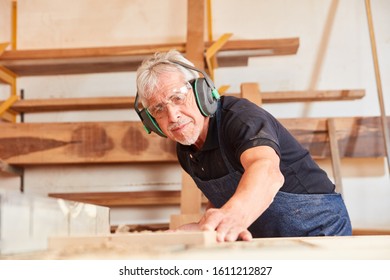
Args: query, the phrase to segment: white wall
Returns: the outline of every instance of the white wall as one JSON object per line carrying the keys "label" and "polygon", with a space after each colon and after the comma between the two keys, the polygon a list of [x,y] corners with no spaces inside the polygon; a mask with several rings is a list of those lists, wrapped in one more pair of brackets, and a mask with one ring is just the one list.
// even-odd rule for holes
{"label": "white wall", "polygon": [[[284,104],[264,104],[265,108],[279,118],[296,117],[380,116],[364,0],[346,0],[272,0],[213,0],[213,35],[215,39],[225,33],[233,33],[233,39],[259,39],[300,37],[300,46],[297,55],[252,58],[248,67],[220,68],[215,73],[215,85],[230,85],[230,92],[238,92],[241,82],[258,82],[262,91],[321,89],[366,89],[366,96],[361,100],[338,102],[318,102],[307,104],[294,103]],[[18,49],[83,47],[184,42],[186,34],[186,0],[114,0],[110,1],[96,0],[64,1],[58,0],[18,0]],[[180,189],[181,171],[176,164],[142,166],[130,165],[54,167],[36,167],[26,169],[25,190],[30,193],[46,193],[50,191],[127,191],[145,189]],[[351,215],[353,226],[361,228],[390,228],[390,184],[386,160],[382,159],[343,159],[342,166],[344,196]],[[135,73],[108,73],[98,74],[18,78],[18,89],[24,89],[26,98],[135,95]],[[386,110],[390,111],[390,21],[390,0],[371,0]],[[80,121],[137,120],[135,113],[119,111],[30,114],[25,116],[25,122],[40,122],[48,119],[59,122]],[[178,213],[178,209],[170,207],[160,211],[141,209],[116,209],[111,212],[111,223],[168,222],[170,214]],[[10,0],[0,0],[0,42],[10,41]],[[19,179],[0,177],[0,187],[18,189]],[[6,98],[9,89],[4,85],[0,85],[0,98]],[[332,175],[330,162],[326,160],[319,163]]]}

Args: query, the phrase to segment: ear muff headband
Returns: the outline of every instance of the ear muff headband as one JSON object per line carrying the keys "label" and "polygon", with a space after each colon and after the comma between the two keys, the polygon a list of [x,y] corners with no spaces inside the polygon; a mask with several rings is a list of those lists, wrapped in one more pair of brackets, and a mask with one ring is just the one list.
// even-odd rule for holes
{"label": "ear muff headband", "polygon": [[192,66],[177,60],[168,60],[171,62],[182,66],[182,67],[196,71],[202,74],[204,78],[199,78],[194,80],[190,82],[193,88],[197,104],[200,111],[204,116],[210,116],[214,114],[217,109],[217,101],[221,98],[213,82],[205,72]]}
{"label": "ear muff headband", "polygon": [[176,60],[169,60],[170,62],[183,66],[185,68],[193,70],[202,74],[210,88],[213,89],[215,89],[215,85],[214,84],[207,74],[203,71],[197,68],[183,62]]}

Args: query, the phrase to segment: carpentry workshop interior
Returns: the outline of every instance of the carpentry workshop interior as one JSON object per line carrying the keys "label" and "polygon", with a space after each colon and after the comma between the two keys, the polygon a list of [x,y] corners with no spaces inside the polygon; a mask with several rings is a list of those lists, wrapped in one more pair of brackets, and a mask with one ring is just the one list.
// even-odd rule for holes
{"label": "carpentry workshop interior", "polygon": [[[274,259],[390,259],[390,175],[389,171],[390,85],[390,0],[240,0],[141,0],[88,0],[72,1],[50,0],[0,0],[0,259],[30,259],[137,258],[218,259],[225,258]],[[344,199],[352,223],[352,236],[255,238],[251,241],[216,242],[215,232],[166,231],[188,222],[198,221],[208,201],[177,162],[175,143],[154,133],[147,134],[134,108],[136,90],[136,71],[143,60],[156,52],[164,52],[176,49],[211,77],[221,95],[233,95],[248,99],[270,112],[290,131],[326,172]]]}

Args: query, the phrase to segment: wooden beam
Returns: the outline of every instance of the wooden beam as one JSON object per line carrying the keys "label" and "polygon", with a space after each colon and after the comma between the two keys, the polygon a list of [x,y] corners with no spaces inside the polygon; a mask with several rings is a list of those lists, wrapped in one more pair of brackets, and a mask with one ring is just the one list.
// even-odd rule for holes
{"label": "wooden beam", "polygon": [[340,101],[362,99],[365,95],[365,89],[342,89],[340,90],[327,90],[305,91],[290,91],[268,92],[261,92],[263,103],[272,103],[295,102],[306,102],[329,101]]}
{"label": "wooden beam", "polygon": [[371,47],[373,59],[375,74],[377,90],[378,97],[380,109],[382,126],[383,133],[383,137],[385,144],[388,171],[390,176],[390,132],[387,123],[385,105],[380,72],[378,57],[373,23],[370,0],[365,0],[366,11],[370,37]]}
{"label": "wooden beam", "polygon": [[[135,191],[133,192],[85,192],[63,193],[49,193],[48,196],[54,198],[58,198],[66,200],[74,201],[108,207],[112,208],[117,207],[149,206],[174,205],[176,206],[181,205],[181,191]],[[201,205],[207,203],[207,201],[203,195],[197,201],[200,210]],[[198,213],[200,213],[199,209]]]}
{"label": "wooden beam", "polygon": [[212,231],[171,231],[167,232],[150,232],[128,233],[112,234],[97,236],[92,235],[88,236],[51,237],[48,239],[48,250],[68,250],[87,246],[95,246],[100,249],[103,246],[108,246],[114,248],[117,246],[131,250],[135,248],[151,249],[160,246],[170,246],[174,245],[191,246],[209,246],[217,243],[216,238],[216,232]]}
{"label": "wooden beam", "polygon": [[140,122],[86,122],[84,123],[31,123],[1,124],[0,145],[0,158],[11,164],[25,165],[36,164],[104,163],[145,162],[176,162],[176,147],[173,141],[160,137],[155,134],[148,135]]}
{"label": "wooden beam", "polygon": [[5,83],[11,85],[11,86],[15,84],[15,80],[17,76],[15,73],[5,67],[4,67],[0,65],[0,81]]}
{"label": "wooden beam", "polygon": [[[372,157],[385,157],[384,144],[381,138],[382,134],[380,127],[380,121],[379,117],[346,117],[344,118],[334,118],[335,129],[337,132],[337,139],[339,147],[340,158],[359,158]],[[313,157],[317,159],[326,158],[330,158],[331,156],[328,140],[327,118],[302,118],[300,119],[281,119],[280,121],[296,138],[301,145],[310,151]]]}
{"label": "wooden beam", "polygon": [[[18,100],[10,107],[15,111],[20,113],[22,112],[29,113],[40,112],[63,111],[86,110],[122,109],[134,109],[134,97],[116,96],[110,97],[97,97],[75,98],[62,98],[40,99],[30,99]],[[261,92],[262,102],[265,103],[301,102],[333,101],[354,100],[363,98],[365,95],[365,90],[358,89],[346,90],[322,90],[309,93],[305,91],[265,92]],[[224,93],[226,95],[241,96],[237,93]]]}
{"label": "wooden beam", "polygon": [[241,85],[241,97],[249,100],[259,106],[262,106],[263,101],[262,100],[262,94],[261,96],[259,85],[256,83],[245,83]]}
{"label": "wooden beam", "polygon": [[214,81],[214,69],[218,67],[217,63],[216,56],[218,52],[222,47],[230,38],[233,34],[231,33],[226,33],[228,34],[223,34],[217,41],[206,50],[205,58],[206,62],[207,68],[210,74],[210,78]]}
{"label": "wooden beam", "polygon": [[[0,64],[16,73],[19,76],[53,75],[64,74],[98,73],[111,72],[134,71],[138,68],[142,61],[147,57],[158,51],[163,52],[175,49],[184,54],[192,51],[186,47],[186,43],[172,43],[167,44],[126,46],[83,48],[61,49],[12,50],[5,51],[0,56]],[[247,65],[249,57],[289,54],[295,54],[299,46],[299,38],[282,38],[276,39],[232,40],[223,45],[217,55],[217,62],[220,67],[240,66]],[[202,53],[215,42],[205,42],[201,49]],[[188,47],[193,48],[192,45],[187,44]]]}
{"label": "wooden beam", "polygon": [[13,104],[17,101],[18,97],[15,95],[10,95],[10,97],[6,100],[4,102],[0,103],[0,116],[9,109],[11,108],[12,104]]}
{"label": "wooden beam", "polygon": [[5,49],[9,46],[9,43],[7,42],[3,42],[5,43],[0,43],[0,56],[4,53]]}
{"label": "wooden beam", "polygon": [[336,132],[337,134],[335,123],[335,119],[331,118],[327,120],[327,124],[329,139],[330,150],[331,154],[332,164],[333,174],[335,182],[335,191],[342,194],[343,192],[342,182],[341,169],[341,162],[338,144],[337,137]]}
{"label": "wooden beam", "polygon": [[203,69],[205,65],[204,64],[204,59],[205,33],[204,34],[205,26],[205,0],[187,0],[187,29],[186,52],[186,56],[197,68]]}
{"label": "wooden beam", "polygon": [[358,236],[363,235],[373,235],[377,236],[382,235],[390,235],[390,229],[384,229],[366,228],[353,228],[352,231],[352,235]]}
{"label": "wooden beam", "polygon": [[0,118],[0,122],[4,121],[14,123],[16,122],[17,113],[12,110],[8,110],[6,111],[2,114]]}
{"label": "wooden beam", "polygon": [[[57,198],[102,206],[109,207],[116,207],[147,206],[176,205],[180,205],[181,191],[135,191],[133,192],[96,192],[62,193],[49,193],[49,197]],[[207,201],[203,198],[198,200],[199,206]]]}
{"label": "wooden beam", "polygon": [[113,96],[111,97],[97,97],[75,98],[62,98],[40,99],[25,99],[16,101],[11,108],[16,112],[35,113],[43,112],[66,111],[89,110],[98,110],[125,109],[134,109],[134,97],[117,97]]}
{"label": "wooden beam", "polygon": [[182,172],[182,182],[181,199],[180,203],[181,207],[181,214],[193,214],[200,213],[202,212],[201,206],[202,200],[204,203],[204,197],[201,192],[198,192],[199,189],[197,187],[195,183],[191,177],[186,172]]}
{"label": "wooden beam", "polygon": [[[0,158],[12,165],[73,164],[160,162],[177,162],[175,143],[169,139],[160,137],[155,134],[146,134],[140,122],[87,122],[83,123],[19,123],[13,124],[1,123],[0,146]],[[335,118],[335,128],[337,132],[337,138],[341,158],[385,157],[385,153],[379,117],[346,117],[344,118]],[[327,118],[303,118],[301,119],[280,119],[281,123],[285,125],[301,144],[308,149],[314,158],[331,158],[328,140]]]}
{"label": "wooden beam", "polygon": [[11,18],[11,22],[12,30],[11,28],[12,34],[12,49],[15,50],[17,49],[17,21],[18,23],[17,17],[18,13],[17,8],[18,10],[18,5],[17,0],[12,0],[12,4],[11,13],[12,14]]}
{"label": "wooden beam", "polygon": [[[198,69],[205,69],[205,58],[204,56],[205,48],[205,0],[187,0],[187,33],[186,56]],[[181,197],[182,199],[182,206],[188,207],[194,211],[190,214],[198,214],[200,207],[199,199],[201,196],[201,191],[199,190],[188,176],[183,169],[182,174],[183,182],[182,187],[185,195]],[[173,215],[171,218],[170,228],[176,228],[175,223],[175,219]],[[187,200],[189,195],[194,196],[196,200]],[[206,69],[209,72],[212,76],[212,69]]]}

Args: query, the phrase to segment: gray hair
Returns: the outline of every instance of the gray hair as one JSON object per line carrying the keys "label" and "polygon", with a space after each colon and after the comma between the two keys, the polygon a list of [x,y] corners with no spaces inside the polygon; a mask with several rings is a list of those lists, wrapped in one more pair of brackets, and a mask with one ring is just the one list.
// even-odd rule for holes
{"label": "gray hair", "polygon": [[158,86],[159,82],[159,78],[161,74],[171,72],[181,72],[186,82],[195,79],[199,77],[199,73],[195,71],[191,70],[171,61],[177,61],[182,62],[191,66],[195,66],[191,62],[184,57],[181,53],[175,50],[171,50],[168,52],[163,53],[159,52],[155,53],[154,56],[144,60],[139,68],[138,67],[136,80],[137,86],[137,93],[142,103],[146,107],[146,99],[149,99],[155,90]]}

